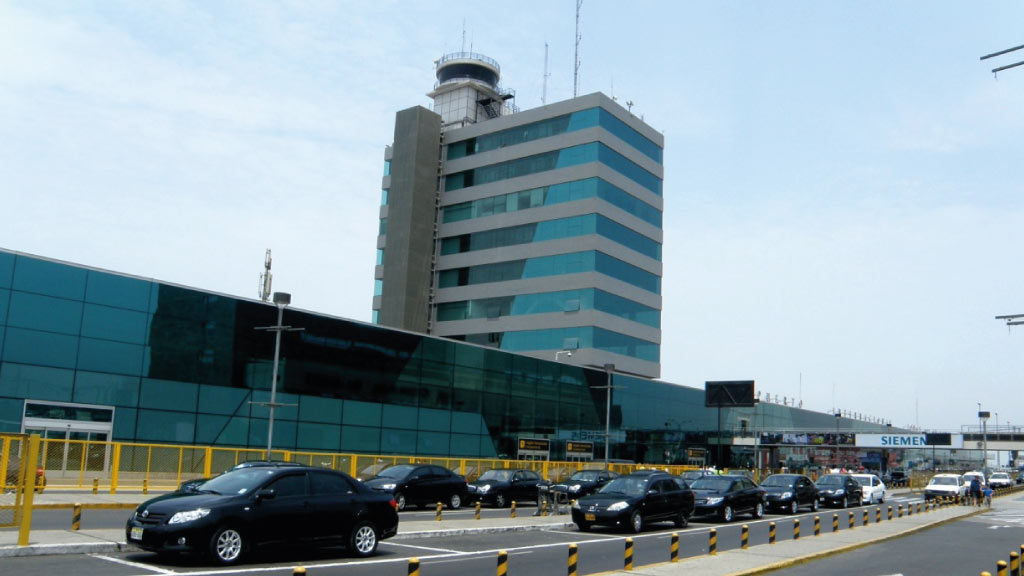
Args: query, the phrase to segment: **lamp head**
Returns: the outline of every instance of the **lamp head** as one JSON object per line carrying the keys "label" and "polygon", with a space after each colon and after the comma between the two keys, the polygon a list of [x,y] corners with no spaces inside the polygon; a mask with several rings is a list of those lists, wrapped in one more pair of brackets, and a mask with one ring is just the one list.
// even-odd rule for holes
{"label": "lamp head", "polygon": [[285,306],[289,305],[291,301],[291,297],[290,293],[280,292],[274,292],[272,299],[275,304],[281,306]]}

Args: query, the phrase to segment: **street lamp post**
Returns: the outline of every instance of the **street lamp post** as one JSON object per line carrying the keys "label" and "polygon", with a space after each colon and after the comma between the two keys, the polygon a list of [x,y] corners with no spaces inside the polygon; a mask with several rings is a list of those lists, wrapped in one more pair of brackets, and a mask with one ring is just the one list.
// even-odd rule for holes
{"label": "street lamp post", "polygon": [[269,408],[267,449],[266,456],[267,461],[272,460],[272,451],[275,408],[283,405],[276,402],[276,390],[277,386],[281,336],[282,331],[300,331],[304,328],[296,328],[282,325],[284,308],[290,304],[291,297],[289,293],[275,292],[273,296],[273,301],[278,310],[277,325],[257,328],[255,329],[275,332],[275,344],[273,361],[270,402],[264,403],[255,403],[265,405]]}
{"label": "street lamp post", "polygon": [[605,470],[610,470],[609,463],[610,429],[611,397],[613,378],[613,373],[615,369],[615,364],[608,363],[604,365],[607,377],[606,388],[606,422],[604,440],[604,464]]}
{"label": "street lamp post", "polygon": [[987,457],[987,421],[991,415],[989,411],[981,411],[980,408],[981,404],[978,403],[979,408],[978,417],[982,426],[982,433],[983,437],[982,442],[983,446],[982,451],[982,473],[988,476]]}
{"label": "street lamp post", "polygon": [[837,469],[841,469],[840,463],[839,448],[839,443],[840,439],[839,434],[839,429],[840,421],[842,416],[840,412],[834,413],[836,425],[835,446],[835,461]]}

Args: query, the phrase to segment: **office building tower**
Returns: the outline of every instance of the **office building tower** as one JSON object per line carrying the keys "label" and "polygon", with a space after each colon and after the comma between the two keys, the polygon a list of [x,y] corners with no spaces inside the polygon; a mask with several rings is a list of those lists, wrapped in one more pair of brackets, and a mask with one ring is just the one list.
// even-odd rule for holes
{"label": "office building tower", "polygon": [[483,55],[456,52],[437,61],[432,111],[418,106],[397,112],[393,144],[386,149],[373,307],[374,323],[479,344],[517,353],[655,378],[660,377],[663,136],[606,95],[595,93],[522,111],[515,106],[513,93],[501,87],[499,63]]}

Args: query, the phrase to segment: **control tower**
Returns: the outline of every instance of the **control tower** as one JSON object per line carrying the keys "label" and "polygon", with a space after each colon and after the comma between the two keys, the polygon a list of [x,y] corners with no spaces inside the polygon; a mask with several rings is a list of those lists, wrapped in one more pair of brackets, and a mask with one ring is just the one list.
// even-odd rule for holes
{"label": "control tower", "polygon": [[452,129],[514,113],[518,110],[514,104],[514,91],[502,89],[499,84],[500,78],[500,66],[495,60],[484,55],[470,52],[449,53],[435,61],[437,82],[433,90],[427,95],[434,100],[433,111],[441,116],[442,130]]}

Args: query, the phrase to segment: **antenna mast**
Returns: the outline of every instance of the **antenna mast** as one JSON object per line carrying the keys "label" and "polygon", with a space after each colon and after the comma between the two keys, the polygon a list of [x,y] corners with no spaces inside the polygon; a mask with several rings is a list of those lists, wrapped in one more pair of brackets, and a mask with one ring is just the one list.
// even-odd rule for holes
{"label": "antenna mast", "polygon": [[575,49],[574,81],[573,94],[574,98],[578,96],[578,74],[580,66],[579,51],[579,47],[581,40],[581,36],[579,30],[580,11],[583,0],[576,0],[576,20]]}
{"label": "antenna mast", "polygon": [[267,248],[265,256],[265,271],[260,276],[260,285],[259,294],[261,301],[268,302],[270,298],[272,278],[271,269],[272,260],[271,255],[271,250]]}
{"label": "antenna mast", "polygon": [[546,103],[546,96],[547,82],[550,75],[548,71],[548,43],[545,41],[544,71],[542,93],[542,105]]}

